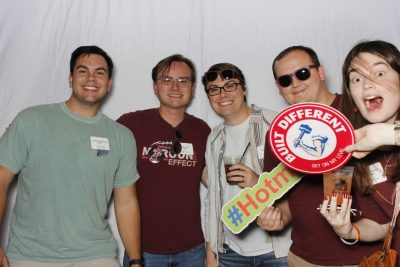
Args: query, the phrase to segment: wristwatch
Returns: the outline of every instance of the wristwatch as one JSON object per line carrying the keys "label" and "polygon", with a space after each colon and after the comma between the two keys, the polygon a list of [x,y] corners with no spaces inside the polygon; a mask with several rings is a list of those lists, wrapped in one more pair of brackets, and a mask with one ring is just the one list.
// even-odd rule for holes
{"label": "wristwatch", "polygon": [[133,259],[129,260],[129,266],[131,266],[135,264],[138,264],[143,265],[143,259],[141,258],[139,259]]}

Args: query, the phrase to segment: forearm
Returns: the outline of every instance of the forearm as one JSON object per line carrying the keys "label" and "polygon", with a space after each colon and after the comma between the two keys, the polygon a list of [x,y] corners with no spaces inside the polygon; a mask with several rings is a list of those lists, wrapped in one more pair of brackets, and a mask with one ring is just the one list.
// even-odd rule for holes
{"label": "forearm", "polygon": [[141,259],[141,240],[140,231],[141,227],[140,222],[140,211],[138,202],[136,194],[136,188],[134,187],[133,189],[128,191],[128,198],[124,197],[122,201],[121,197],[116,197],[114,202],[116,218],[119,232],[127,254],[130,259]]}
{"label": "forearm", "polygon": [[[354,223],[355,225],[358,229],[360,233],[359,235],[360,235],[359,239],[360,241],[371,242],[375,241],[382,240],[384,239],[389,229],[389,224],[379,224],[369,219],[364,218]],[[343,238],[356,240],[357,238],[357,231],[356,231],[353,226],[351,230],[347,235],[342,236]]]}
{"label": "forearm", "polygon": [[0,229],[2,224],[5,211],[7,203],[7,194],[8,188],[6,187],[0,182]]}
{"label": "forearm", "polygon": [[[0,166],[0,229],[2,224],[4,215],[6,208],[7,202],[7,198],[9,186],[15,175],[15,174],[10,172],[6,169],[4,167]],[[9,266],[7,258],[4,252],[0,246],[0,266],[4,267],[8,267]]]}
{"label": "forearm", "polygon": [[5,167],[0,166],[0,227],[1,227],[7,204],[8,189],[15,175],[4,168]]}
{"label": "forearm", "polygon": [[211,247],[210,242],[206,242],[206,265],[207,267],[216,266],[218,265],[217,262],[216,256],[214,252],[212,251]]}
{"label": "forearm", "polygon": [[117,218],[119,226],[119,232],[127,254],[130,259],[141,259],[141,249],[140,226],[140,214],[138,211],[138,206],[137,208],[132,205],[131,207],[126,207],[123,209],[121,209],[121,212],[131,214],[130,216],[124,215],[118,215]]}
{"label": "forearm", "polygon": [[201,180],[202,183],[207,189],[208,185],[208,174],[207,167],[204,167],[203,170]]}

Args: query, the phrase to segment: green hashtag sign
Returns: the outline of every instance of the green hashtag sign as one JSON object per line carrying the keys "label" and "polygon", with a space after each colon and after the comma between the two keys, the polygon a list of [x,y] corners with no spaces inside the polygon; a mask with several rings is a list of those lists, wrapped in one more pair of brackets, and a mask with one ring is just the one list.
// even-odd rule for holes
{"label": "green hashtag sign", "polygon": [[280,198],[291,188],[297,183],[299,182],[303,174],[298,173],[287,167],[281,163],[269,173],[265,172],[260,175],[258,183],[253,187],[244,189],[235,197],[223,206],[221,218],[224,223],[233,233],[237,234],[244,230],[262,211],[265,207],[270,206],[274,203],[274,201]]}

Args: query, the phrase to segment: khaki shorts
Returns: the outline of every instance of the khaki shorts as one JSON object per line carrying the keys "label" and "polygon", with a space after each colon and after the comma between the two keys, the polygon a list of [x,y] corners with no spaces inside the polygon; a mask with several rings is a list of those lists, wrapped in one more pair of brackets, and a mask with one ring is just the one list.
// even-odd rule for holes
{"label": "khaki shorts", "polygon": [[103,259],[99,259],[87,261],[71,263],[52,263],[40,262],[21,260],[9,260],[10,264],[10,267],[120,267],[120,265],[116,258],[104,258]]}
{"label": "khaki shorts", "polygon": [[[288,266],[291,267],[340,267],[338,266],[330,266],[316,265],[308,262],[297,256],[290,251],[289,250],[288,257]],[[339,266],[346,267],[358,267],[358,265],[341,265]]]}

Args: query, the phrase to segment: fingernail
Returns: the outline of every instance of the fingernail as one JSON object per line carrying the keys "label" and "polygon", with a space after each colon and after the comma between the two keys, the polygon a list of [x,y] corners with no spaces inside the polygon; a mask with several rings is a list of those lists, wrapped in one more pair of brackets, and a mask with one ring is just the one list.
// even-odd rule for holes
{"label": "fingernail", "polygon": [[336,197],[337,196],[337,192],[333,192],[332,195],[332,197]]}
{"label": "fingernail", "polygon": [[352,196],[350,195],[349,194],[348,199],[352,199]]}
{"label": "fingernail", "polygon": [[346,199],[348,199],[348,194],[343,194],[343,198]]}
{"label": "fingernail", "polygon": [[324,199],[327,200],[329,200],[329,196],[327,194]]}

